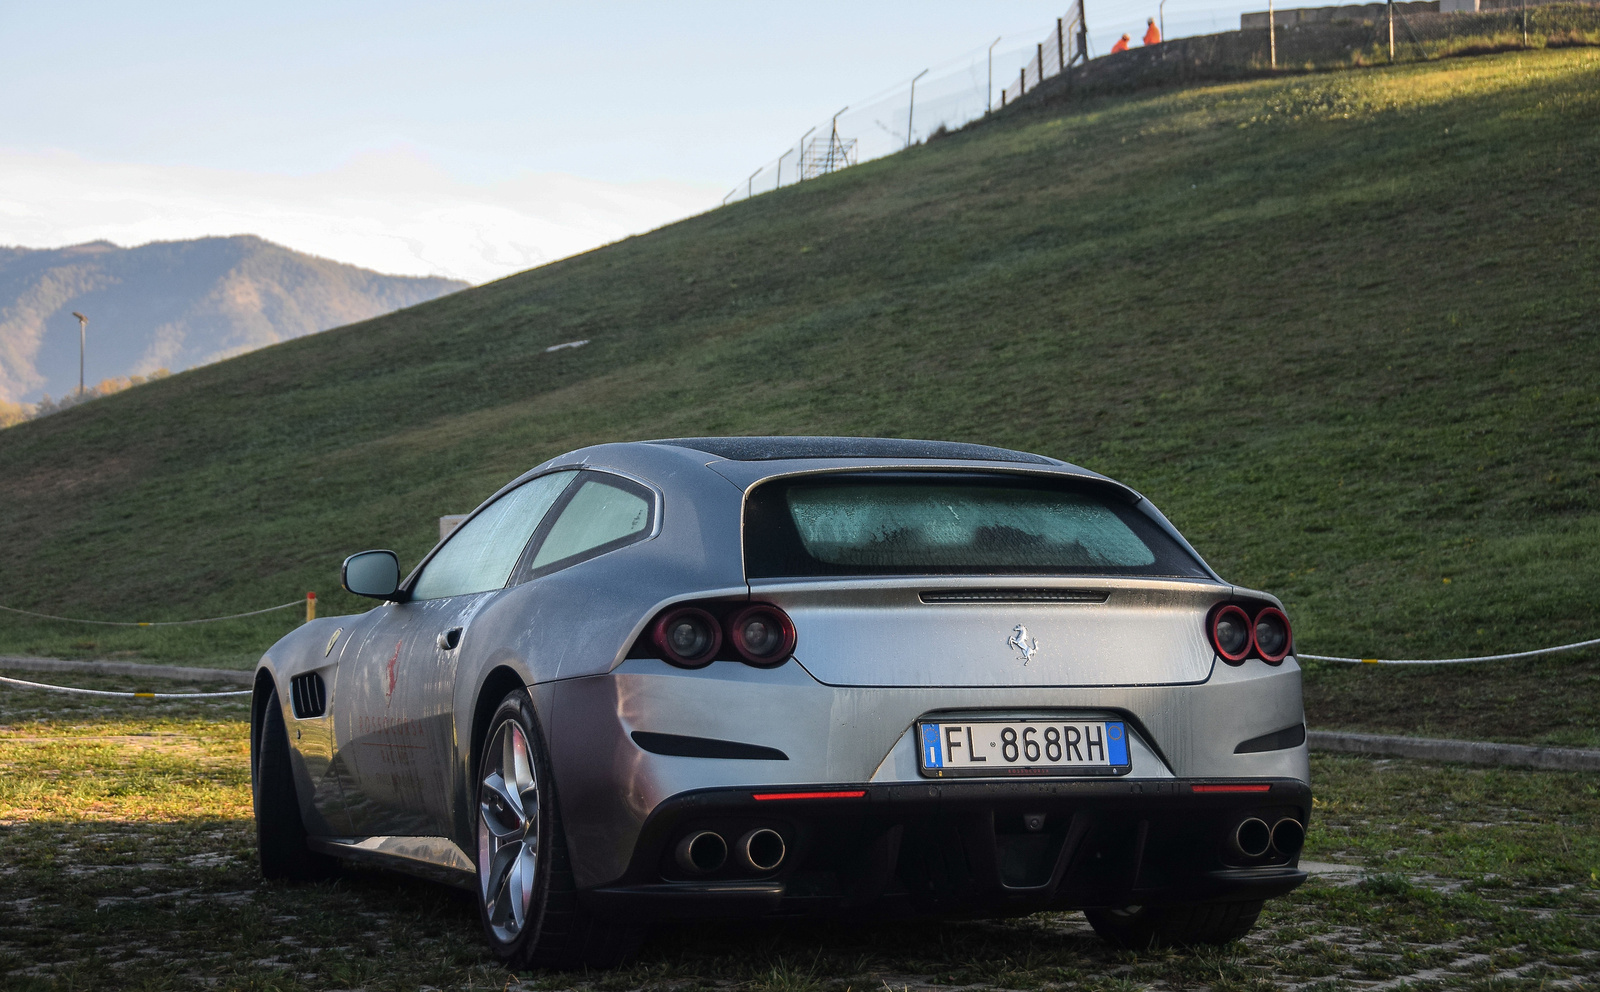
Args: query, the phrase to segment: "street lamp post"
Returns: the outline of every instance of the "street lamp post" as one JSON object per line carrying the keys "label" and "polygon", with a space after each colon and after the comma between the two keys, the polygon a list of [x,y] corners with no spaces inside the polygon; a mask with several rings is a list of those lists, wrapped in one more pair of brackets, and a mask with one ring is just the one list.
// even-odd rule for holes
{"label": "street lamp post", "polygon": [[81,312],[73,312],[73,316],[79,320],[80,326],[80,371],[78,397],[81,401],[85,392],[84,359],[86,347],[86,327],[89,319]]}
{"label": "street lamp post", "polygon": [[1158,17],[1160,34],[1163,42],[1165,42],[1167,38],[1164,25],[1164,8],[1166,0],[1160,0],[1158,7]]}
{"label": "street lamp post", "polygon": [[992,111],[992,93],[993,61],[992,57],[993,49],[1002,39],[1003,36],[995,39],[988,48],[988,79],[987,90],[986,115]]}
{"label": "street lamp post", "polygon": [[925,69],[912,79],[910,86],[910,101],[908,111],[908,130],[906,147],[909,148],[912,143],[914,112],[915,85],[917,81],[928,73],[929,69]]}

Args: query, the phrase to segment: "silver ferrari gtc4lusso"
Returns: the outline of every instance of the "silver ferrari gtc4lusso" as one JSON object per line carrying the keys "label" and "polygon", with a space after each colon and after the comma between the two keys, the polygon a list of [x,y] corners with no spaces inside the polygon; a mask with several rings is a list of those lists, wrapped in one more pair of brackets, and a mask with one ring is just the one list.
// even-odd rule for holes
{"label": "silver ferrari gtc4lusso", "polygon": [[318,878],[350,859],[390,866],[471,888],[493,951],[515,967],[615,963],[653,919],[855,914],[996,916],[1081,908],[1100,935],[1121,944],[1227,942],[1251,928],[1265,899],[1293,890],[1311,802],[1300,676],[1281,602],[1222,580],[1146,498],[1114,480],[1048,457],[974,444],[867,438],[729,437],[604,444],[557,457],[521,476],[486,501],[404,579],[392,551],[363,551],[344,562],[344,587],[383,602],[365,614],[313,620],[273,645],[256,670],[251,766],[262,871],[271,878]]}

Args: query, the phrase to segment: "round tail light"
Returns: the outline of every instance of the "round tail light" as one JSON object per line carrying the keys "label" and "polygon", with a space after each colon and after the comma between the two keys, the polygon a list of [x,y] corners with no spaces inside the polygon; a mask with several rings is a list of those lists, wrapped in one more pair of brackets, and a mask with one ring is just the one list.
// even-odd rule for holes
{"label": "round tail light", "polygon": [[1270,664],[1278,664],[1288,655],[1291,645],[1291,633],[1287,618],[1283,612],[1274,607],[1265,607],[1257,614],[1252,630],[1253,642],[1257,653],[1262,659]]}
{"label": "round tail light", "polygon": [[1226,605],[1216,612],[1212,619],[1210,632],[1212,644],[1219,655],[1228,663],[1237,664],[1243,662],[1250,652],[1252,642],[1250,618],[1242,609],[1235,605]]}
{"label": "round tail light", "polygon": [[652,642],[665,660],[680,667],[697,668],[705,666],[713,660],[722,643],[722,635],[715,618],[704,610],[692,606],[666,610],[656,621],[651,632]]}
{"label": "round tail light", "polygon": [[787,659],[793,651],[796,641],[795,629],[789,617],[782,611],[770,605],[758,604],[747,607],[733,615],[729,622],[729,638],[740,657],[749,664],[760,666],[776,665]]}

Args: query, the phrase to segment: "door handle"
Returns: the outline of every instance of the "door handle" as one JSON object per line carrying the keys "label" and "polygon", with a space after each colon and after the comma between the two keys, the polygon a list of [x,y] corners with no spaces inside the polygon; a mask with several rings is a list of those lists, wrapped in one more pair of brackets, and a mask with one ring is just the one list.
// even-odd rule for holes
{"label": "door handle", "polygon": [[446,651],[453,651],[459,644],[463,630],[463,627],[453,627],[437,635],[436,642],[439,648]]}

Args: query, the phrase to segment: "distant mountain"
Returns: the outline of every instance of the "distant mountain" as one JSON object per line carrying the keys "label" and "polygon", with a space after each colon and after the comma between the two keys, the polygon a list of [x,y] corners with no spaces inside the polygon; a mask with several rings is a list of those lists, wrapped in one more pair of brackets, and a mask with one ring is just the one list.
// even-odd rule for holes
{"label": "distant mountain", "polygon": [[257,349],[280,341],[380,315],[465,288],[467,283],[443,278],[390,276],[296,252],[251,235],[148,244],[128,249],[103,241],[56,249],[0,248],[0,401],[37,401],[42,393],[59,397],[77,389],[79,350],[77,311],[90,317],[85,378],[90,385],[110,377],[146,374],[162,367],[177,371]]}

